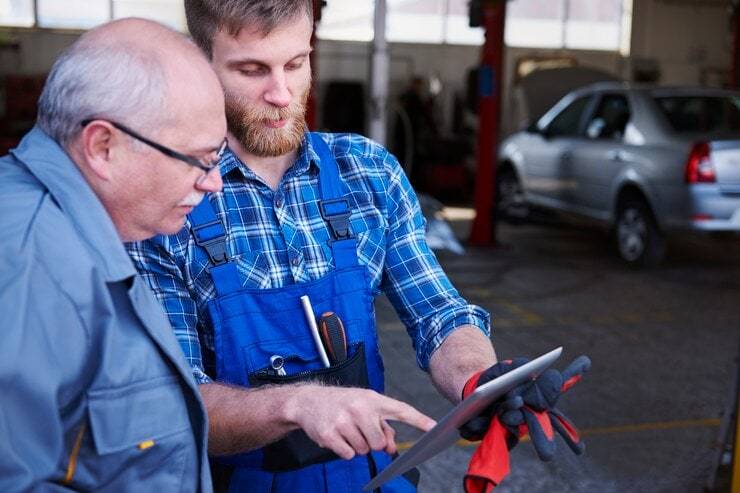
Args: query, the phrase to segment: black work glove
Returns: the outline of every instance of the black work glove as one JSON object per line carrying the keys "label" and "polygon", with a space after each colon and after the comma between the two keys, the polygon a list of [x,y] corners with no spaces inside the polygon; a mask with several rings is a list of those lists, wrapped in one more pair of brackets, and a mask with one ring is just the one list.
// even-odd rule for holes
{"label": "black work glove", "polygon": [[[508,476],[510,470],[508,450],[519,441],[519,433],[525,433],[518,428],[511,428],[504,426],[499,418],[503,413],[514,412],[523,407],[524,401],[520,395],[510,392],[482,412],[479,416],[469,421],[460,428],[460,434],[465,438],[472,441],[482,440],[472,457],[463,481],[465,493],[478,493],[489,492]],[[485,370],[477,373],[468,379],[462,393],[463,400],[478,387],[528,362],[527,358],[519,358],[500,362]]]}
{"label": "black work glove", "polygon": [[[489,492],[509,474],[509,450],[518,443],[519,439],[528,433],[539,458],[544,461],[551,460],[555,452],[554,430],[560,434],[574,453],[581,454],[585,448],[574,425],[555,407],[561,394],[577,383],[591,366],[589,357],[581,356],[572,362],[562,373],[551,368],[533,380],[526,382],[511,390],[507,394],[460,428],[460,435],[469,440],[483,440],[473,456],[464,479],[464,488],[467,493]],[[464,386],[463,398],[467,397],[477,387],[526,363],[526,357],[501,362],[473,375]]]}
{"label": "black work glove", "polygon": [[[490,426],[492,418],[505,412],[517,410],[523,406],[524,402],[521,396],[515,392],[519,388],[515,388],[485,409],[481,414],[464,424],[459,430],[461,436],[465,439],[471,441],[481,440]],[[530,359],[522,357],[499,362],[485,370],[479,372],[470,377],[463,388],[462,396],[463,400],[477,388],[506,373],[527,363]],[[517,438],[509,448],[519,440]],[[510,431],[517,433],[515,429]]]}
{"label": "black work glove", "polygon": [[579,356],[563,372],[553,369],[548,369],[534,380],[521,385],[512,391],[512,394],[520,396],[525,404],[518,409],[504,411],[500,416],[501,421],[508,430],[526,427],[538,456],[542,461],[548,461],[553,458],[556,448],[553,429],[559,434],[574,453],[581,455],[586,447],[581,441],[577,429],[569,419],[555,407],[561,395],[578,382],[589,369],[591,365],[590,359],[585,356]]}

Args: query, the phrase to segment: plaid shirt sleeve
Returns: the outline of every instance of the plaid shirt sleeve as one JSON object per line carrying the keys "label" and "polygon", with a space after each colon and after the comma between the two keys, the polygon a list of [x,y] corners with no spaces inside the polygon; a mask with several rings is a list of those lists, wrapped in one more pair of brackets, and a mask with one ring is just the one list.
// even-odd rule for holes
{"label": "plaid shirt sleeve", "polygon": [[383,277],[382,288],[395,308],[413,341],[417,362],[422,369],[427,370],[431,356],[441,345],[447,336],[458,327],[465,325],[477,326],[486,336],[490,336],[490,315],[480,307],[469,304],[459,295],[443,271],[425,240],[425,221],[417,198],[407,178],[395,157],[386,151],[383,161],[389,177],[388,190],[388,211],[389,231]]}
{"label": "plaid shirt sleeve", "polygon": [[137,270],[151,288],[165,311],[187,361],[191,366],[196,382],[200,384],[212,382],[210,378],[205,372],[202,360],[201,347],[197,328],[198,318],[197,306],[186,285],[184,267],[179,265],[175,257],[184,258],[185,254],[177,255],[186,248],[188,240],[188,230],[184,229],[176,236],[158,236],[147,241],[131,243],[126,245],[129,254]]}

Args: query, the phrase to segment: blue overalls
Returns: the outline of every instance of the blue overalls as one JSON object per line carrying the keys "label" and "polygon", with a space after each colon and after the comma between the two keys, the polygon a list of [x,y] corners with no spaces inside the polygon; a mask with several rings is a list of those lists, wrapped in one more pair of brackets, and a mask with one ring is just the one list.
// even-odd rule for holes
{"label": "blue overalls", "polygon": [[[384,387],[382,362],[379,352],[374,319],[373,297],[367,267],[358,263],[357,242],[349,228],[350,204],[344,194],[337,164],[327,145],[319,135],[311,133],[311,142],[320,159],[320,199],[318,207],[332,234],[330,245],[335,265],[333,272],[317,280],[270,289],[251,289],[242,287],[236,263],[229,260],[226,250],[225,230],[208,200],[204,200],[189,216],[195,240],[209,255],[211,265],[210,272],[218,295],[207,304],[213,327],[218,381],[247,387],[312,380],[319,380],[331,384],[370,388],[382,393]],[[319,493],[358,492],[374,474],[388,465],[391,459],[385,452],[373,452],[366,456],[357,456],[349,461],[342,460],[326,449],[321,449],[299,429],[284,439],[257,451],[216,459],[218,463],[234,466],[228,491],[271,492],[314,492]],[[329,368],[323,366],[300,303],[303,294],[309,297],[316,315],[333,310],[343,321],[347,336],[348,356],[345,361]],[[406,478],[400,477],[382,487],[383,492],[416,492]],[[271,369],[270,359],[274,355],[283,356],[286,376],[279,375]]]}

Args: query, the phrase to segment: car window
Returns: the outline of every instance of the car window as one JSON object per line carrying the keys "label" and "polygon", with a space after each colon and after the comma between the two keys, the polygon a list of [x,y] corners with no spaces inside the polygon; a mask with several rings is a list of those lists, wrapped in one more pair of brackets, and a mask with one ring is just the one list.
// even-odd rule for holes
{"label": "car window", "polygon": [[586,135],[592,139],[600,139],[621,140],[624,134],[625,128],[631,116],[628,100],[624,95],[614,94],[608,94],[603,96],[596,110],[588,123],[586,130]]}
{"label": "car window", "polygon": [[591,97],[590,95],[578,98],[571,103],[556,116],[547,127],[547,134],[552,137],[563,136],[571,136],[578,135],[583,114]]}
{"label": "car window", "polygon": [[672,96],[668,97],[654,97],[655,101],[663,114],[667,119],[673,129],[678,133],[689,133],[727,131],[740,131],[740,97],[730,96],[723,97],[719,96]]}

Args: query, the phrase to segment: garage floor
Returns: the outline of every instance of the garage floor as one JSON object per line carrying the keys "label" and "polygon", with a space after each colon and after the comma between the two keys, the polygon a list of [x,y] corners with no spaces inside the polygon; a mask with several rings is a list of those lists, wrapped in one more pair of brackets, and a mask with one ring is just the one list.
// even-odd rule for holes
{"label": "garage floor", "polygon": [[[625,267],[612,252],[606,234],[596,229],[542,223],[517,226],[500,225],[498,238],[505,246],[495,249],[469,248],[463,257],[442,251],[437,255],[453,282],[466,298],[492,312],[493,339],[499,357],[535,356],[562,344],[565,352],[556,366],[562,369],[576,356],[587,353],[594,365],[585,379],[561,400],[561,407],[581,429],[588,447],[584,456],[576,457],[560,441],[557,456],[551,463],[539,462],[529,442],[521,444],[512,452],[513,472],[495,492],[702,492],[713,462],[720,418],[730,396],[740,341],[740,238],[720,239],[697,237],[670,240],[667,260],[658,268],[643,271]],[[388,393],[410,403],[433,417],[440,418],[451,408],[415,365],[409,339],[386,299],[378,300],[378,314]],[[457,445],[422,466],[421,492],[462,492],[461,480],[474,446]],[[397,425],[400,443],[405,447],[419,436],[415,431]],[[459,237],[466,239],[470,220],[451,221]],[[447,209],[448,217],[469,217],[471,210]]]}

